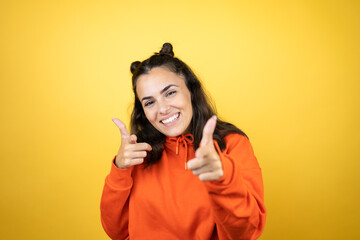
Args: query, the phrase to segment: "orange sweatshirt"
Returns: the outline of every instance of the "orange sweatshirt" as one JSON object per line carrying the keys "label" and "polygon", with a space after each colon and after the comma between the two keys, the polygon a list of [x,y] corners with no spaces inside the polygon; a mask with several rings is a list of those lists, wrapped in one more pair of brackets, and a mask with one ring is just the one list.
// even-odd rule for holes
{"label": "orange sweatshirt", "polygon": [[128,239],[157,239],[161,240],[184,239],[207,239],[255,239],[259,237],[264,227],[266,214],[263,196],[263,187],[261,170],[247,138],[239,134],[230,134],[225,137],[226,149],[221,152],[216,141],[214,143],[221,159],[224,172],[224,176],[215,181],[203,182],[189,170],[185,169],[185,163],[194,158],[195,153],[192,140],[184,136],[167,138],[161,160],[148,168],[139,165],[126,169],[118,169],[113,163],[110,173],[106,178],[101,201],[101,216],[102,224],[107,234],[113,239],[119,240]]}

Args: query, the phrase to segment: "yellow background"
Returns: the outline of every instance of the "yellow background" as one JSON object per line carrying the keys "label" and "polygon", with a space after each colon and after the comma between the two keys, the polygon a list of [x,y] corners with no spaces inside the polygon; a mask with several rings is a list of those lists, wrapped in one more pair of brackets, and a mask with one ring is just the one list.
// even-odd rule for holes
{"label": "yellow background", "polygon": [[108,239],[100,224],[99,205],[104,179],[110,168],[110,162],[120,145],[120,135],[110,117],[118,117],[128,123],[132,97],[129,67],[132,61],[146,59],[166,41],[173,43],[175,54],[191,66],[201,79],[217,106],[219,117],[236,124],[249,135],[263,172],[268,219],[261,239],[359,239],[360,207],[360,126],[360,1],[179,1],[95,1],[1,1],[0,8],[1,146],[0,239]]}

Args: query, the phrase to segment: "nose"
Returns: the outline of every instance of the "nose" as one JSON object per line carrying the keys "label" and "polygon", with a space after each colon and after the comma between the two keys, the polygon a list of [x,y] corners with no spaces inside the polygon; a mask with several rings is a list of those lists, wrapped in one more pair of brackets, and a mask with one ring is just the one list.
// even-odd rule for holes
{"label": "nose", "polygon": [[158,103],[159,109],[159,113],[165,115],[169,113],[169,109],[170,109],[169,105],[164,101],[160,101],[158,102],[159,104]]}

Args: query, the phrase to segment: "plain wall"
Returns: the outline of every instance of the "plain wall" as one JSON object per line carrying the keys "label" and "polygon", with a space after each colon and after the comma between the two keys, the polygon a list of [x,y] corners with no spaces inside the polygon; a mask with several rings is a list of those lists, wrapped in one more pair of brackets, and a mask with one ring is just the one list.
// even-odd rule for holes
{"label": "plain wall", "polygon": [[174,1],[94,1],[1,1],[0,6],[0,88],[1,110],[0,126],[1,192],[0,239],[108,239],[101,226],[99,204],[104,181],[120,143],[120,134],[110,118],[117,117],[128,123],[132,101],[130,63],[137,60],[143,60],[160,49],[164,42],[172,42],[176,55],[191,66],[200,78],[217,106],[219,117],[235,124],[249,135],[263,172],[265,191],[265,201],[268,212],[266,227],[261,239],[360,239],[359,227],[360,217],[359,199],[360,195],[360,94],[360,6],[359,1]]}

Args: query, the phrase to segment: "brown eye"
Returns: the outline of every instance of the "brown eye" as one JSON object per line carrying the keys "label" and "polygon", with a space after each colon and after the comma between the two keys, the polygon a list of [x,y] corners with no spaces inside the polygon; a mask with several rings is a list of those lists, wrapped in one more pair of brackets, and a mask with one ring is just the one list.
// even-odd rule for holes
{"label": "brown eye", "polygon": [[166,95],[166,96],[170,96],[176,93],[176,91],[169,91]]}
{"label": "brown eye", "polygon": [[155,102],[153,101],[152,100],[147,102],[143,105],[146,107],[150,106]]}

